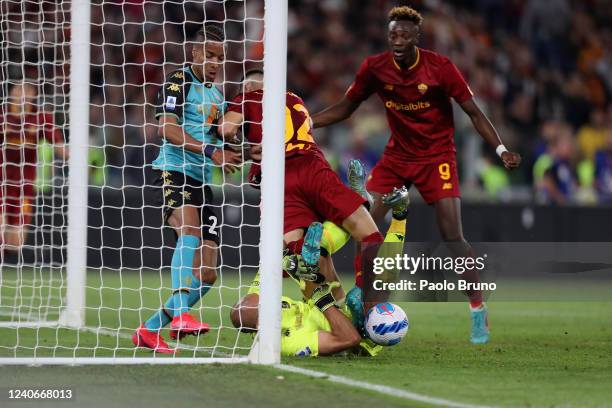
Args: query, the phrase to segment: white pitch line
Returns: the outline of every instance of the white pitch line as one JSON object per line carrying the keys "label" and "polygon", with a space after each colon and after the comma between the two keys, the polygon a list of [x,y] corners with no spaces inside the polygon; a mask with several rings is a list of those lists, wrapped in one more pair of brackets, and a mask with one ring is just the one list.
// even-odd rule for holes
{"label": "white pitch line", "polygon": [[[280,370],[326,380],[344,385],[376,392],[394,397],[413,401],[417,401],[437,406],[453,408],[490,408],[486,406],[473,405],[425,395],[391,387],[348,378],[319,371],[283,364],[279,364],[272,366]],[[126,339],[131,339],[130,335],[122,333],[117,330],[113,330],[88,326],[85,326],[78,329],[82,331]],[[195,351],[197,348],[193,346],[181,344],[178,348]],[[227,353],[217,352],[220,356],[235,357]],[[133,358],[134,362],[131,364],[138,364],[137,361],[143,358]],[[169,345],[176,346],[177,344],[169,341]],[[237,363],[249,363],[243,361]],[[167,360],[172,361],[175,359],[168,359]]]}
{"label": "white pitch line", "polygon": [[329,374],[324,372],[283,364],[279,364],[273,366],[281,370],[304,375],[316,378],[325,379],[332,382],[372,391],[391,396],[409,400],[423,402],[429,404],[445,407],[458,408],[486,408],[488,407],[461,403],[441,398],[433,397],[404,390],[387,386],[356,380],[341,376]]}

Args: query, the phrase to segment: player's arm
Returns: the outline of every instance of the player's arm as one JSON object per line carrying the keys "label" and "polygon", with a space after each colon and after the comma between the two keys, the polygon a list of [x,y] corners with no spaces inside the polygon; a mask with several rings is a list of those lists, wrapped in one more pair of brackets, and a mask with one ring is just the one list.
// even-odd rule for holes
{"label": "player's arm", "polygon": [[472,98],[471,98],[460,103],[461,107],[470,118],[475,128],[482,138],[491,146],[495,149],[500,149],[498,153],[506,168],[511,169],[518,167],[521,161],[521,156],[517,153],[511,152],[504,149],[502,141],[496,130],[489,120]]}
{"label": "player's arm", "polygon": [[324,284],[314,290],[312,296],[311,301],[324,315],[330,324],[331,330],[330,332],[322,330],[318,332],[318,347],[319,355],[328,355],[333,354],[350,349],[359,345],[361,337],[351,322],[339,309],[335,307],[335,300],[331,292],[334,285]]}
{"label": "player's arm", "polygon": [[470,118],[475,128],[480,135],[491,147],[495,149],[507,169],[512,169],[520,166],[521,158],[519,154],[508,151],[503,144],[501,139],[496,130],[486,116],[474,101],[473,94],[464,78],[458,69],[450,60],[446,60],[440,67],[439,71],[440,83],[447,95],[453,98]]}
{"label": "player's arm", "polygon": [[219,121],[217,129],[219,135],[224,141],[229,142],[233,142],[244,121],[244,117],[243,114],[236,111],[227,111]]}
{"label": "player's arm", "polygon": [[351,116],[354,111],[359,107],[361,103],[369,97],[374,91],[376,80],[369,67],[367,59],[360,67],[353,82],[341,100],[335,104],[312,116],[312,128],[325,127],[346,119]]}
{"label": "player's arm", "polygon": [[182,147],[186,150],[196,153],[202,154],[204,149],[204,143],[192,137],[189,133],[185,132],[183,128],[178,122],[178,117],[173,115],[163,115],[158,118],[159,120],[158,135],[163,138],[168,142]]}
{"label": "player's arm", "polygon": [[316,128],[328,126],[344,120],[351,116],[354,111],[361,105],[361,101],[355,101],[344,95],[342,99],[335,104],[312,116],[313,127]]}

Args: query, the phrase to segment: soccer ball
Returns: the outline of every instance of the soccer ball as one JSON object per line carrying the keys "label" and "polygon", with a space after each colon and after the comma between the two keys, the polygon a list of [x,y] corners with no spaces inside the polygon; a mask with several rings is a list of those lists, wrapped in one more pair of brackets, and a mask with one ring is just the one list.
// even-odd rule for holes
{"label": "soccer ball", "polygon": [[406,334],[409,326],[408,318],[403,310],[398,305],[386,302],[378,304],[369,310],[365,319],[365,329],[368,336],[373,342],[383,346],[391,346],[400,342]]}

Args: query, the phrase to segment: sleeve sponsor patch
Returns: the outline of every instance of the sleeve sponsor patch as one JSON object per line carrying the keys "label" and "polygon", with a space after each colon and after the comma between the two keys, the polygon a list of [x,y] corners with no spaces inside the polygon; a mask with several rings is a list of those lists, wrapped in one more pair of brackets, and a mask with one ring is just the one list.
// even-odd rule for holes
{"label": "sleeve sponsor patch", "polygon": [[167,96],[165,107],[169,110],[174,110],[176,107],[176,102],[177,98],[174,96]]}

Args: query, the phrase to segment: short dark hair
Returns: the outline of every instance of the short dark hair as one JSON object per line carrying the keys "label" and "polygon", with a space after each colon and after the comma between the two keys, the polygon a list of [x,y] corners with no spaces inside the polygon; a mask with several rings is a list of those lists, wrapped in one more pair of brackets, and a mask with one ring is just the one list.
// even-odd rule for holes
{"label": "short dark hair", "polygon": [[264,75],[264,71],[263,70],[258,68],[253,68],[255,69],[250,69],[246,71],[242,79],[242,81],[246,80],[249,76],[254,75]]}
{"label": "short dark hair", "polygon": [[388,15],[388,22],[397,21],[409,21],[413,23],[417,26],[421,25],[423,21],[423,18],[419,12],[412,8],[407,6],[401,6],[399,7],[395,7],[391,9]]}
{"label": "short dark hair", "polygon": [[221,42],[225,42],[225,34],[223,29],[220,25],[208,23],[204,25],[201,29],[197,31],[195,37],[194,35],[194,40],[200,42],[210,41]]}

